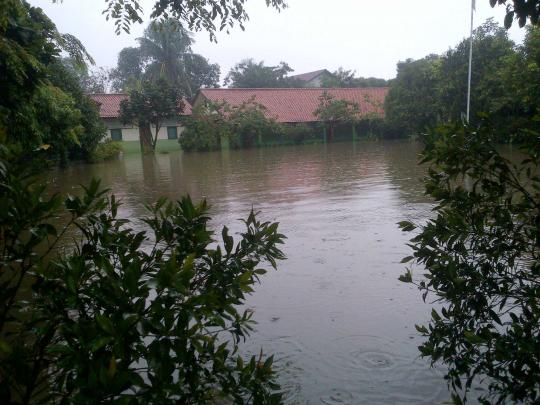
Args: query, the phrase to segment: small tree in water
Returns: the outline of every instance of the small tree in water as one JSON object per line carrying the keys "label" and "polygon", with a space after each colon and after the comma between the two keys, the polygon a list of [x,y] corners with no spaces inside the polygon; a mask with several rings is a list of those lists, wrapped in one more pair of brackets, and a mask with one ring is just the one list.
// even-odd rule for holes
{"label": "small tree in water", "polygon": [[[184,108],[184,103],[182,99],[182,95],[178,90],[171,86],[164,79],[160,79],[155,82],[148,81],[144,81],[139,88],[134,89],[129,92],[129,99],[123,100],[120,105],[120,118],[124,124],[138,125],[141,147],[142,153],[151,153],[155,151],[159,132],[165,120],[172,118],[178,118]],[[154,131],[152,135],[152,126]]]}
{"label": "small tree in water", "polygon": [[337,99],[326,91],[319,97],[319,105],[313,114],[321,121],[322,121],[328,131],[328,140],[332,140],[334,135],[334,130],[337,125],[345,123],[354,123],[358,118],[360,111],[358,104],[349,100]]}
{"label": "small tree in water", "polygon": [[[482,403],[503,403],[508,400],[535,403],[540,400],[540,180],[538,176],[540,160],[540,134],[532,132],[524,134],[521,163],[514,164],[499,153],[495,145],[495,130],[489,125],[484,125],[476,130],[462,126],[447,126],[427,135],[423,163],[429,163],[426,192],[436,200],[435,217],[419,228],[419,234],[411,240],[413,255],[404,259],[425,268],[424,278],[414,279],[410,269],[399,279],[417,285],[423,293],[424,301],[431,293],[441,305],[440,311],[433,310],[431,320],[427,326],[417,326],[418,331],[428,339],[419,348],[423,356],[431,357],[432,363],[440,361],[449,367],[446,375],[456,403],[465,402],[474,381],[486,382],[489,392],[479,398]],[[399,224],[406,231],[415,231],[416,225],[406,221]]]}

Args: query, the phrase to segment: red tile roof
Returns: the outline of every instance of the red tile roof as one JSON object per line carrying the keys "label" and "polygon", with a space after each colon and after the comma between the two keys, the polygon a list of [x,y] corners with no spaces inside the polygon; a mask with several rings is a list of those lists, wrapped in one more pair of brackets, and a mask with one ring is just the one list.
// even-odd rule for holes
{"label": "red tile roof", "polygon": [[337,99],[348,100],[359,104],[361,115],[374,114],[384,116],[383,104],[389,88],[333,88],[329,89],[319,88],[284,88],[274,89],[201,89],[195,100],[194,105],[203,98],[213,101],[225,101],[232,105],[239,105],[253,98],[255,102],[259,103],[267,108],[266,115],[275,119],[279,122],[310,122],[317,121],[314,112],[319,105],[319,97],[326,91]]}
{"label": "red tile roof", "polygon": [[290,76],[290,78],[298,79],[303,81],[308,82],[314,79],[325,72],[329,74],[331,73],[326,69],[322,69],[316,71],[299,74]]}
{"label": "red tile roof", "polygon": [[[122,100],[128,99],[128,94],[122,93],[111,93],[109,94],[103,93],[99,94],[89,94],[89,97],[93,100],[99,105],[100,109],[100,118],[115,118],[119,117],[120,113],[120,104]],[[188,101],[184,99],[184,110],[181,115],[191,115],[191,105]]]}

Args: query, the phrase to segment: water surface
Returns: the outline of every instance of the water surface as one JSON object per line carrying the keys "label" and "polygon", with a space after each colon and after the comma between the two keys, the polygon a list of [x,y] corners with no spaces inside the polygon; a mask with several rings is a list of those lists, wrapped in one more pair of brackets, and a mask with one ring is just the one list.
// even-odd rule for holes
{"label": "water surface", "polygon": [[432,306],[423,303],[417,290],[396,280],[403,270],[400,259],[410,253],[406,247],[407,235],[402,234],[395,223],[406,219],[421,220],[429,216],[430,202],[423,196],[422,169],[416,165],[420,145],[406,141],[384,141],[286,147],[190,154],[180,152],[149,157],[126,155],[118,161],[92,165],[75,165],[63,171],[55,171],[51,180],[56,188],[65,192],[75,192],[93,176],[99,177],[123,202],[122,215],[134,218],[144,215],[144,203],[151,203],[161,196],[177,199],[188,192],[194,199],[207,198],[211,205],[212,223],[216,228],[225,225],[237,231],[241,229],[237,219],[246,217],[253,206],[265,220],[280,221],[281,230],[288,238],[283,250],[289,258],[279,266],[279,271],[269,273],[247,302],[259,324],[245,350],[257,353],[263,346],[265,353],[275,353],[282,384],[287,391],[287,402],[303,404],[442,403],[449,397],[441,372],[430,368],[428,362],[419,358],[417,347],[420,341],[413,324],[426,322]]}

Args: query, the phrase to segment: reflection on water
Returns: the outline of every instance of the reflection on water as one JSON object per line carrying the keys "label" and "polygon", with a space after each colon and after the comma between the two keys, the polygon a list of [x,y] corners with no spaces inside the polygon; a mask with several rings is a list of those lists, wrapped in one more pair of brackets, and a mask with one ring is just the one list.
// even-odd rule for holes
{"label": "reflection on water", "polygon": [[430,204],[423,195],[422,171],[416,164],[419,148],[417,144],[400,141],[367,143],[345,143],[194,154],[171,153],[147,157],[128,155],[118,161],[93,165],[78,165],[54,173],[51,181],[58,190],[73,191],[93,176],[101,177],[104,185],[111,188],[123,201],[122,215],[135,218],[144,214],[143,205],[165,195],[174,200],[189,192],[194,199],[207,198],[212,206],[213,225],[227,225],[238,232],[240,225],[236,220],[246,216],[252,207],[261,211],[264,219],[281,222],[281,230],[288,238],[284,250],[289,260],[282,263],[278,272],[270,272],[247,302],[259,323],[247,350],[257,354],[262,346],[266,353],[275,353],[282,383],[287,390],[287,403],[357,404],[362,403],[441,403],[449,398],[440,372],[429,368],[427,361],[418,358],[418,337],[413,324],[427,321],[430,307],[422,303],[418,290],[396,281],[404,266],[398,262],[408,253],[405,237],[395,224],[405,219],[420,220],[429,214]]}

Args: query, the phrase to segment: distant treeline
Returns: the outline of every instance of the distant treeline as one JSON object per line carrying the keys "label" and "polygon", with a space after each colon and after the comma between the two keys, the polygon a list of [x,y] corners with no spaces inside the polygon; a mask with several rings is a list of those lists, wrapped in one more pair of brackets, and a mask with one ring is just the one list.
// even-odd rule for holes
{"label": "distant treeline", "polygon": [[[528,27],[523,45],[517,45],[508,38],[507,31],[490,19],[474,31],[473,42],[473,50],[474,54],[472,74],[471,121],[475,125],[483,116],[489,116],[499,130],[503,140],[507,140],[519,130],[538,126],[538,120],[531,119],[538,115],[540,104],[540,32],[539,28]],[[405,135],[417,134],[440,124],[463,119],[466,111],[466,104],[469,52],[469,40],[465,39],[442,55],[431,55],[419,60],[410,59],[398,64],[397,78],[393,80],[385,104],[387,124]]]}

